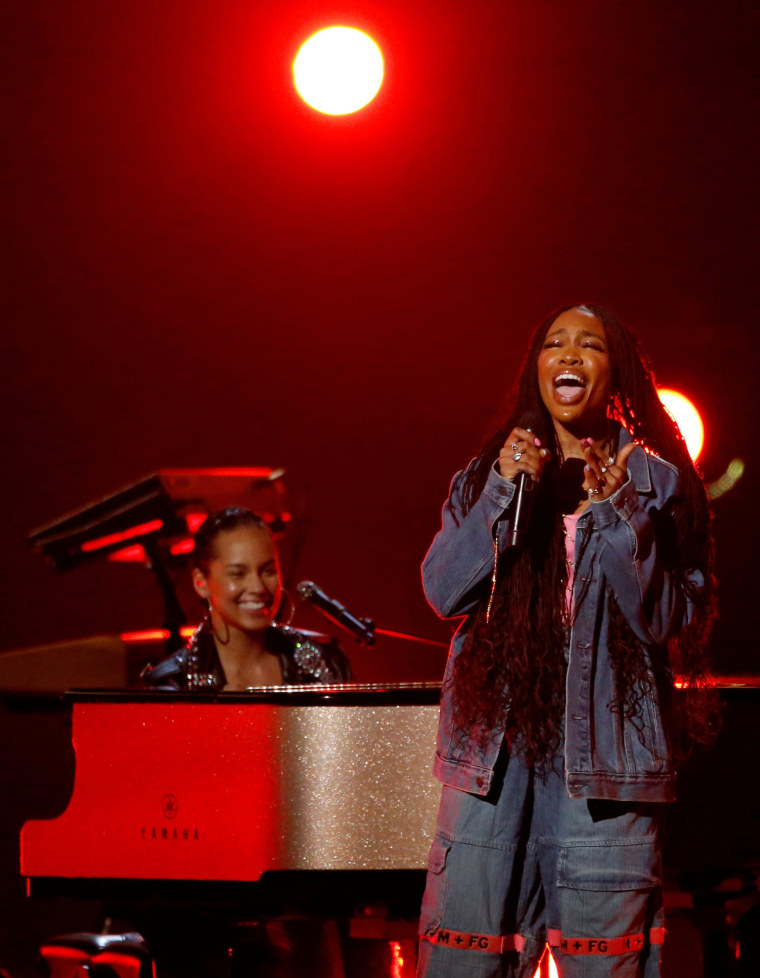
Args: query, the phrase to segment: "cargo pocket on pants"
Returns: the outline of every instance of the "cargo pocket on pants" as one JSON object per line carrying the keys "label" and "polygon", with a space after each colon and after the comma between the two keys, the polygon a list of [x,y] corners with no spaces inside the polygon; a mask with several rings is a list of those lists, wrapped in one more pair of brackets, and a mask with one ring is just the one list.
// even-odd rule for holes
{"label": "cargo pocket on pants", "polygon": [[631,843],[590,846],[573,846],[560,848],[557,869],[557,886],[576,890],[615,891],[650,889],[660,886],[661,880],[659,848],[655,842]]}
{"label": "cargo pocket on pants", "polygon": [[650,929],[660,919],[661,903],[661,876],[659,848],[655,842],[598,846],[574,846],[560,849],[558,856],[557,878],[560,918],[559,925],[563,937],[587,942],[640,934],[646,944]]}
{"label": "cargo pocket on pants", "polygon": [[420,919],[420,934],[428,934],[433,932],[441,926],[445,906],[446,890],[447,885],[445,872],[447,860],[451,847],[451,841],[436,836],[432,844],[429,855],[426,885],[422,903]]}

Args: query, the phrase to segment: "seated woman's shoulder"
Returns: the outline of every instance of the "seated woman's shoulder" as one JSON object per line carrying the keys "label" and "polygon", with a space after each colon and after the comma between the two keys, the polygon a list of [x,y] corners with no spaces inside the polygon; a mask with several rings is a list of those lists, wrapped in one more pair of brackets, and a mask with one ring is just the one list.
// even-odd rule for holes
{"label": "seated woman's shoulder", "polygon": [[348,657],[336,639],[326,634],[305,629],[296,629],[291,626],[278,625],[277,629],[282,643],[287,646],[287,654],[293,665],[293,674],[285,678],[287,682],[339,683],[353,681],[353,674]]}
{"label": "seated woman's shoulder", "polygon": [[140,683],[153,687],[178,688],[181,684],[181,678],[184,672],[184,659],[186,650],[184,647],[156,664],[148,663],[143,669],[139,677]]}
{"label": "seated woman's shoulder", "polygon": [[336,640],[326,633],[302,628],[295,628],[289,625],[277,624],[277,631],[283,635],[294,640],[300,637],[305,640],[313,641],[322,644],[327,644]]}

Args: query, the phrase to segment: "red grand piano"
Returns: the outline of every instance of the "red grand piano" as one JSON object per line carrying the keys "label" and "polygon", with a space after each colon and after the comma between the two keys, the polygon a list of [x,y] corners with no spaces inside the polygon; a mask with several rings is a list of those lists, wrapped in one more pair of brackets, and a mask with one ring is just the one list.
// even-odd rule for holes
{"label": "red grand piano", "polygon": [[[440,788],[431,775],[440,688],[437,684],[352,685],[275,687],[240,693],[194,694],[154,691],[82,691],[69,694],[74,779],[70,800],[56,817],[27,820],[20,831],[20,865],[31,897],[61,897],[100,902],[100,917],[125,921],[144,935],[163,976],[227,974],[221,965],[227,947],[234,947],[236,963],[262,920],[319,921],[342,920],[353,938],[374,938],[386,957],[391,947],[405,947],[408,975],[413,964],[416,921]],[[356,943],[348,942],[343,953],[357,955]],[[310,974],[331,974],[309,962]],[[372,953],[366,940],[359,940],[363,954]],[[322,931],[309,932],[308,948]]]}
{"label": "red grand piano", "polygon": [[195,694],[88,691],[70,694],[76,771],[73,793],[66,810],[55,819],[28,821],[21,832],[21,872],[32,881],[42,878],[258,881],[267,872],[279,870],[407,870],[424,868],[435,818],[439,789],[431,774],[439,694],[438,684],[375,686],[353,684],[333,687],[275,687],[244,693]]}
{"label": "red grand piano", "polygon": [[[8,782],[23,787],[16,809],[25,815],[20,834],[20,866],[30,897],[58,896],[101,905],[100,919],[121,917],[149,935],[151,950],[162,944],[173,958],[186,942],[187,919],[198,921],[197,931],[224,933],[227,922],[295,914],[372,919],[375,924],[416,917],[439,792],[431,771],[440,690],[437,684],[272,687],[241,693],[197,694],[125,689],[139,674],[139,649],[126,636],[93,640],[85,651],[76,642],[15,652],[5,659],[0,691],[11,696],[2,720],[30,757]],[[93,558],[137,559],[154,571],[163,595],[167,651],[177,647],[185,617],[174,589],[196,526],[205,514],[222,503],[238,502],[262,513],[276,536],[295,549],[300,501],[286,498],[282,469],[238,470],[162,470],[32,532],[31,542],[57,569],[65,571]],[[12,697],[46,698],[45,703],[17,708]],[[58,696],[73,686],[89,688]]]}

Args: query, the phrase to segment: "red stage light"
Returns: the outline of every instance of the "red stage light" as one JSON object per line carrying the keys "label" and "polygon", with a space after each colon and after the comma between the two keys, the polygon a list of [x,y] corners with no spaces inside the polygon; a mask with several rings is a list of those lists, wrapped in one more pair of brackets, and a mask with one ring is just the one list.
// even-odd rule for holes
{"label": "red stage light", "polygon": [[694,462],[699,456],[703,447],[704,437],[704,427],[699,412],[693,403],[683,394],[673,389],[658,389],[658,394],[662,403],[678,426],[685,441],[690,454]]}
{"label": "red stage light", "polygon": [[135,562],[144,563],[148,560],[144,547],[140,544],[136,544],[113,552],[107,555],[108,560],[114,562]]}
{"label": "red stage light", "polygon": [[167,629],[152,629],[132,632],[125,632],[120,634],[120,639],[124,642],[138,642],[168,639],[170,634]]}
{"label": "red stage light", "polygon": [[186,515],[185,520],[189,531],[193,536],[195,534],[208,515],[205,511],[200,512],[191,512]]}
{"label": "red stage light", "polygon": [[352,113],[364,107],[375,97],[383,81],[384,68],[382,55],[378,46],[367,34],[354,28],[337,26],[321,30],[308,39],[299,50],[293,64],[294,84],[301,98],[314,108],[325,114],[340,115]]}
{"label": "red stage light", "polygon": [[111,545],[116,543],[158,531],[163,527],[163,520],[156,519],[133,527],[129,529],[84,542],[81,546],[82,552],[91,552]]}
{"label": "red stage light", "polygon": [[194,547],[194,542],[192,538],[187,538],[181,540],[170,547],[170,553],[173,555],[177,555],[191,553]]}
{"label": "red stage light", "polygon": [[[152,641],[168,639],[170,634],[167,629],[151,629],[147,630],[121,633],[119,637],[122,641],[127,643]],[[189,638],[195,630],[197,626],[183,626],[180,630],[180,635],[184,638]]]}
{"label": "red stage light", "polygon": [[404,961],[400,942],[390,942],[389,946],[391,954],[391,978],[403,978],[403,971]]}

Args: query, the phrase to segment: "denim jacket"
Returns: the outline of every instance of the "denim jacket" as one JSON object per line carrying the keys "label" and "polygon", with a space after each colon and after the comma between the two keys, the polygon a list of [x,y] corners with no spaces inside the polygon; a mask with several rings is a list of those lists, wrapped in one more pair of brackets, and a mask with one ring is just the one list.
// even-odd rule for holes
{"label": "denim jacket", "polygon": [[[615,799],[626,801],[671,801],[675,793],[675,777],[654,674],[637,723],[609,707],[615,700],[614,676],[608,645],[610,595],[615,595],[619,608],[642,646],[647,663],[667,655],[667,641],[684,627],[694,610],[677,582],[659,560],[655,530],[679,486],[679,472],[673,465],[636,447],[628,460],[628,480],[611,498],[591,504],[578,520],[579,542],[593,520],[586,548],[577,548],[574,584],[575,618],[569,635],[564,732],[565,781],[570,797]],[[497,730],[483,747],[477,738],[463,739],[453,726],[451,688],[454,663],[472,626],[493,566],[494,532],[501,553],[508,547],[510,507],[516,488],[493,467],[478,501],[465,516],[461,504],[462,471],[453,479],[450,498],[443,510],[443,524],[423,562],[423,583],[429,603],[441,618],[466,616],[453,639],[445,673],[434,773],[443,783],[479,795],[488,794],[504,733]],[[687,576],[697,588],[705,584],[701,573],[695,570]],[[620,430],[620,446],[631,440],[626,430]],[[581,588],[588,589],[580,601]]]}

